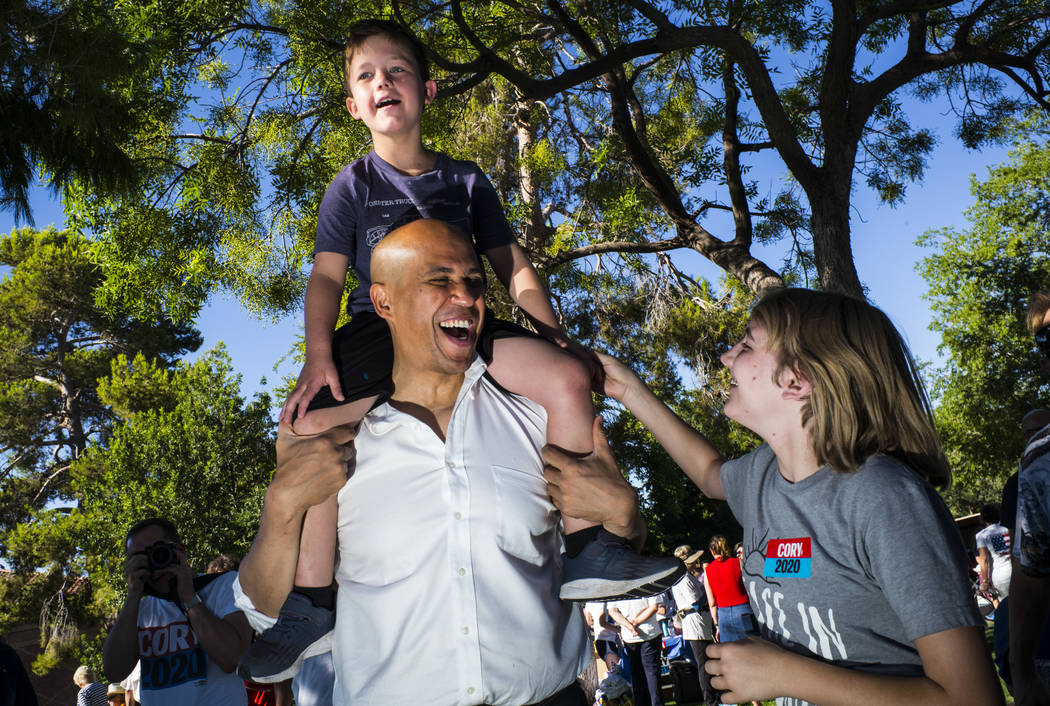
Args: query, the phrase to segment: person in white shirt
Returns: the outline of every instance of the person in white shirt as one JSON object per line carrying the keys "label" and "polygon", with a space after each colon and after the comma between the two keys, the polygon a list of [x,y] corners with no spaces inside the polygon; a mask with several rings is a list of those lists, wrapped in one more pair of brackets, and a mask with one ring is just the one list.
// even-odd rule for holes
{"label": "person in white shirt", "polygon": [[981,518],[986,524],[985,528],[977,533],[975,539],[978,550],[978,563],[980,579],[980,587],[983,592],[994,591],[992,604],[997,608],[1000,601],[1008,596],[1012,571],[1011,556],[1011,540],[1009,530],[1000,523],[999,506],[994,504],[987,504],[981,508]]}
{"label": "person in white shirt", "polygon": [[621,648],[619,644],[618,633],[607,613],[605,602],[586,602],[584,606],[584,617],[592,632],[595,651],[600,659],[604,661],[609,671],[616,671],[619,660],[619,653]]}
{"label": "person in white shirt", "polygon": [[659,610],[661,602],[659,597],[648,597],[611,602],[607,604],[609,615],[621,628],[621,638],[630,666],[632,690],[635,706],[663,706],[660,682],[660,659],[662,647],[662,636]]}
{"label": "person in white shirt", "polygon": [[[587,634],[580,607],[557,598],[561,570],[558,516],[545,484],[541,457],[546,421],[543,407],[497,388],[474,349],[485,314],[483,274],[470,242],[455,228],[438,221],[420,219],[387,235],[373,251],[371,296],[377,313],[389,323],[394,345],[393,396],[366,415],[351,447],[352,431],[341,427],[313,437],[296,436],[282,424],[277,445],[278,467],[267,493],[257,538],[240,568],[237,600],[258,630],[271,625],[294,581],[301,521],[308,507],[338,492],[338,599],[332,649],[336,683],[334,704],[563,705],[587,703],[575,680],[589,660]],[[610,531],[640,541],[645,534],[631,486],[599,479],[589,496],[601,496],[602,518],[588,505],[582,510]],[[574,473],[558,476],[552,494],[574,496]],[[610,453],[596,426],[600,454]]]}

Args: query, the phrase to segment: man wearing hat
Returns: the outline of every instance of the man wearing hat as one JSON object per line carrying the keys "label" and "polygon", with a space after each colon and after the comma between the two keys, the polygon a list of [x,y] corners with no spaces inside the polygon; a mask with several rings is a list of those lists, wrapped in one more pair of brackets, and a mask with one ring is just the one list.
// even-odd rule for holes
{"label": "man wearing hat", "polygon": [[690,545],[681,545],[674,550],[674,556],[685,563],[688,572],[670,589],[678,610],[676,614],[681,623],[683,640],[690,646],[698,666],[698,676],[704,701],[708,706],[712,706],[720,701],[715,691],[710,684],[710,677],[703,668],[707,659],[706,647],[714,641],[714,623],[702,581],[702,571],[701,558],[704,553],[703,549],[694,552]]}
{"label": "man wearing hat", "polygon": [[110,683],[107,688],[107,701],[110,706],[130,706],[126,700],[126,692],[124,687],[118,683]]}

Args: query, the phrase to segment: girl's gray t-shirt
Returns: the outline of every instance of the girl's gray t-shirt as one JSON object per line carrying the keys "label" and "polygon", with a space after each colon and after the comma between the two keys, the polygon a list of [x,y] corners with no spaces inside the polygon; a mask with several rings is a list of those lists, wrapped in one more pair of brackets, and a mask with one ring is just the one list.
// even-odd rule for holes
{"label": "girl's gray t-shirt", "polygon": [[[966,573],[967,559],[959,532],[939,495],[923,478],[895,458],[880,453],[871,457],[854,473],[841,473],[825,468],[797,483],[788,482],[779,472],[776,457],[768,445],[723,465],[720,476],[729,506],[744,530],[743,580],[763,636],[799,654],[859,670],[903,676],[921,676],[923,672],[913,640],[939,631],[982,623]],[[777,703],[800,704],[798,699],[785,699]]]}

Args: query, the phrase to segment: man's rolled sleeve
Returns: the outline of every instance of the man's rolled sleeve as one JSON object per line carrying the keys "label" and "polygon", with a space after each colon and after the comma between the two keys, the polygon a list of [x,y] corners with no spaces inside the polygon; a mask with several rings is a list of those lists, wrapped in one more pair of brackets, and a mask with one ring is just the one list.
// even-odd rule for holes
{"label": "man's rolled sleeve", "polygon": [[234,599],[236,606],[245,614],[253,630],[260,633],[272,627],[277,620],[257,610],[251,599],[244,591],[240,583],[239,575],[233,584]]}

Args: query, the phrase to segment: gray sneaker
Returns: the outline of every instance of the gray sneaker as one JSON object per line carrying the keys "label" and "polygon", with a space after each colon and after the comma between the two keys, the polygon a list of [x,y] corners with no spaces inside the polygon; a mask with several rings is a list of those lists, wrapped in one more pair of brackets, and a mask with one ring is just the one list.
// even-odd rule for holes
{"label": "gray sneaker", "polygon": [[679,559],[670,557],[645,557],[634,552],[625,540],[605,530],[600,530],[596,539],[588,543],[576,557],[563,556],[563,580],[559,596],[564,600],[586,601],[603,600],[616,600],[652,596],[665,592],[685,574],[685,566]]}
{"label": "gray sneaker", "polygon": [[237,672],[242,678],[259,683],[271,683],[283,681],[298,674],[303,659],[331,650],[331,636],[335,621],[335,611],[315,606],[307,596],[294,591],[289,594],[281,609],[276,623],[261,634],[242,656],[237,664]]}

